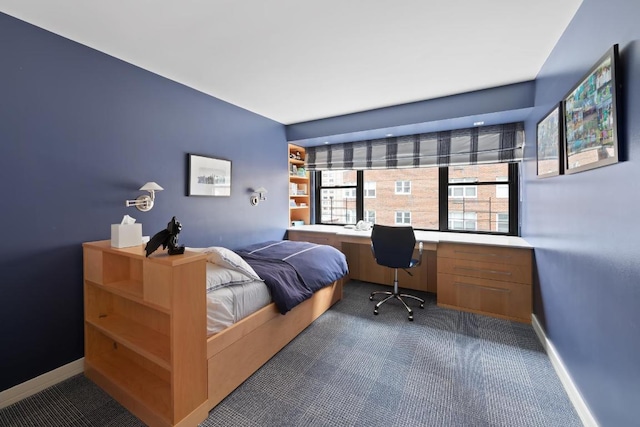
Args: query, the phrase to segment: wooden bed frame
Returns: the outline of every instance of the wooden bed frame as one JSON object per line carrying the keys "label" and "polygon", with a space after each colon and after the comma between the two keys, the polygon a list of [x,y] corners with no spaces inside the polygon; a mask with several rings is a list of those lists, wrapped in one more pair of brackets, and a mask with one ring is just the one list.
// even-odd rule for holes
{"label": "wooden bed frame", "polygon": [[122,249],[112,248],[109,241],[84,243],[85,357],[85,374],[149,426],[195,426],[208,417],[208,412],[329,308],[342,298],[343,278],[321,289],[308,299],[284,315],[280,314],[273,303],[218,333],[206,338],[206,254],[187,252],[183,255],[169,256],[165,253],[157,253],[146,259],[142,246]]}

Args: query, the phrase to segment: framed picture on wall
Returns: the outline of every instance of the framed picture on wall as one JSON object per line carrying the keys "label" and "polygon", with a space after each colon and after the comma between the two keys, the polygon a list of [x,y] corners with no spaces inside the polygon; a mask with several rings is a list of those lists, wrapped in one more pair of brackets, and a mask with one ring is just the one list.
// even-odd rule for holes
{"label": "framed picture on wall", "polygon": [[617,76],[618,46],[614,45],[598,61],[584,77],[569,93],[563,100],[564,126],[564,142],[565,156],[564,163],[565,173],[569,174],[616,163],[618,162],[618,141],[617,118],[619,101],[619,93],[617,89],[620,82]]}
{"label": "framed picture on wall", "polygon": [[188,154],[188,196],[230,196],[231,192],[231,161],[229,160],[216,158],[193,154]]}
{"label": "framed picture on wall", "polygon": [[536,133],[537,155],[537,176],[540,178],[554,176],[561,174],[563,161],[562,150],[562,114],[561,105],[557,104],[537,125]]}

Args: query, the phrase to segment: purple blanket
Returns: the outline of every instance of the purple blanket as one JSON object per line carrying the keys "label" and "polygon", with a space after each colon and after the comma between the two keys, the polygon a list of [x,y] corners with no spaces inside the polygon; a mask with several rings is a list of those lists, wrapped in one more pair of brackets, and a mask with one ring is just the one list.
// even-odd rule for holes
{"label": "purple blanket", "polygon": [[327,245],[320,245],[306,242],[286,241],[270,241],[252,245],[236,251],[256,272],[263,279],[270,290],[272,298],[280,312],[284,314],[303,301],[311,297],[314,292],[349,273],[346,258],[339,250]]}

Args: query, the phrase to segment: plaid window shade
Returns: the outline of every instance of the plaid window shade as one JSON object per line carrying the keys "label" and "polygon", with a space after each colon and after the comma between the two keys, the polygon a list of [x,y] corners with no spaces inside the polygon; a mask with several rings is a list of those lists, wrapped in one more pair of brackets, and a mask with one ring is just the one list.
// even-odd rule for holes
{"label": "plaid window shade", "polygon": [[524,123],[517,123],[429,133],[312,147],[306,149],[306,166],[308,170],[380,169],[448,166],[508,162],[518,161],[522,159],[524,139]]}

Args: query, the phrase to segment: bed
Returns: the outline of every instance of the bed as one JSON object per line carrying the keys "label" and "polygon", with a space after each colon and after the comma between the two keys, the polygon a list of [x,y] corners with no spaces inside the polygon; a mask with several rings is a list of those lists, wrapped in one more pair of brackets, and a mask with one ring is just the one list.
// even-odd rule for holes
{"label": "bed", "polygon": [[304,242],[282,240],[263,242],[232,251],[224,247],[186,248],[188,250],[207,254],[206,276],[207,306],[207,336],[220,332],[273,302],[277,310],[284,315],[296,306],[311,297],[317,291],[341,278],[349,272],[345,257],[342,253],[330,246]]}
{"label": "bed", "polygon": [[[222,247],[188,248],[183,255],[172,256],[159,252],[145,258],[143,246],[119,249],[111,247],[109,241],[83,243],[85,318],[85,374],[149,426],[195,426],[207,417],[208,412],[310,324],[342,297],[342,285],[348,272],[345,255],[331,247],[301,242],[266,242],[233,251]],[[299,278],[299,284],[287,283],[284,291],[273,287],[292,278]]]}
{"label": "bed", "polygon": [[[305,242],[283,241],[268,241],[232,251],[218,247],[194,249],[208,254],[207,265],[221,266],[243,274],[251,279],[263,280],[275,302],[270,302],[249,315],[234,314],[234,323],[207,338],[208,378],[208,406],[210,410],[332,305],[342,298],[342,280],[349,273],[345,256],[333,247]],[[221,288],[231,292],[238,292],[238,287],[255,286],[256,281],[248,281],[243,283]],[[298,283],[293,283],[297,275]],[[277,287],[285,283],[285,288]]]}

